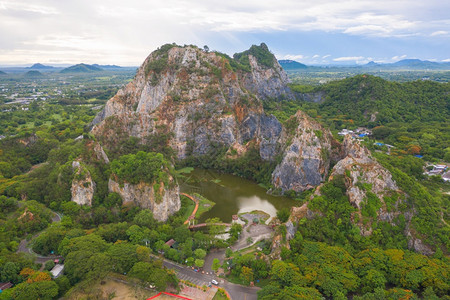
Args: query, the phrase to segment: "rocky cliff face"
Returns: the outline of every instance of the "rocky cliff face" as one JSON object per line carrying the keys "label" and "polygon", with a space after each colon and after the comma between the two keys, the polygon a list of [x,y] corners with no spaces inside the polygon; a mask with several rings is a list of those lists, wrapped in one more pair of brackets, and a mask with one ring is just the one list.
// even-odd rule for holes
{"label": "rocky cliff face", "polygon": [[164,184],[158,185],[160,189],[155,189],[155,185],[151,185],[146,183],[142,183],[135,185],[126,182],[121,185],[113,177],[109,179],[108,187],[110,192],[115,192],[119,194],[123,200],[123,204],[132,203],[142,208],[146,208],[151,210],[155,219],[159,221],[167,221],[168,217],[176,212],[180,209],[181,204],[178,185],[173,185],[173,187],[164,187]]}
{"label": "rocky cliff face", "polygon": [[[363,226],[363,214],[360,212],[369,206],[376,210],[376,218],[383,221],[393,222],[394,218],[402,212],[397,210],[398,205],[404,200],[404,193],[400,191],[392,177],[391,173],[377,162],[371,155],[367,148],[360,145],[358,141],[353,139],[349,136],[346,136],[343,143],[343,148],[346,156],[334,166],[330,176],[330,181],[335,176],[340,175],[345,177],[346,193],[351,204],[358,209],[359,220],[358,225],[363,235],[369,235],[373,232],[370,226],[370,222],[366,222],[368,226]],[[401,196],[392,205],[389,209],[384,201],[385,197],[390,197],[394,193]]]}
{"label": "rocky cliff face", "polygon": [[71,200],[80,205],[87,205],[91,206],[95,190],[95,184],[91,176],[89,171],[78,161],[73,161],[72,166],[75,174],[74,178],[72,182],[71,192],[72,196]]}
{"label": "rocky cliff face", "polygon": [[[361,210],[361,204],[366,196],[367,192],[372,192],[382,201],[383,197],[392,191],[400,192],[389,171],[380,165],[376,160],[372,158],[370,153],[367,148],[361,146],[358,141],[354,140],[349,136],[346,136],[344,140],[343,146],[346,156],[335,165],[330,176],[330,180],[337,175],[344,175],[347,189],[347,194],[352,205]],[[365,190],[362,184],[370,185],[370,190]]]}
{"label": "rocky cliff face", "polygon": [[328,172],[331,160],[334,159],[339,151],[339,146],[332,136],[329,130],[325,129],[317,122],[299,110],[295,116],[288,120],[286,129],[288,138],[287,141],[287,148],[285,149],[281,163],[277,166],[272,175],[272,181],[274,186],[284,191],[288,190],[301,191],[313,188],[321,183],[325,178]]}
{"label": "rocky cliff face", "polygon": [[189,46],[183,47],[167,45],[152,53],[138,70],[135,79],[108,101],[103,111],[95,118],[92,132],[106,147],[130,136],[138,137],[142,143],[146,143],[146,138],[150,136],[166,136],[165,142],[175,150],[178,158],[183,159],[190,155],[204,155],[216,145],[221,145],[228,148],[241,149],[244,153],[250,140],[259,146],[261,156],[265,159],[273,159],[277,149],[282,127],[276,118],[264,115],[261,100],[291,94],[287,85],[287,77],[273,56],[274,67],[270,68],[259,63],[255,57],[248,55],[250,71],[242,68],[229,58],[219,54],[206,52],[198,48]]}
{"label": "rocky cliff face", "polygon": [[245,88],[255,94],[261,99],[272,98],[278,98],[282,97],[293,98],[294,95],[287,85],[289,81],[288,76],[276,60],[275,60],[272,68],[268,68],[258,63],[257,59],[254,56],[250,55],[249,60],[252,72],[245,74],[243,83]]}

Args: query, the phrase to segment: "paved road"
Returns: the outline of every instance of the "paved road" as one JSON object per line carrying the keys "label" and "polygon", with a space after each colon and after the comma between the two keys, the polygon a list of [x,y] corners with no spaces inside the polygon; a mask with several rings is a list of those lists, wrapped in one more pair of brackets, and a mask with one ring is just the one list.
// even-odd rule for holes
{"label": "paved road", "polygon": [[207,285],[211,282],[212,279],[216,279],[219,283],[219,286],[225,289],[230,295],[232,300],[257,300],[257,291],[261,288],[255,287],[247,287],[236,284],[231,283],[227,281],[212,274],[204,274],[196,272],[190,268],[165,260],[163,261],[164,266],[177,272],[177,277],[184,280],[187,280],[200,286]]}
{"label": "paved road", "polygon": [[[42,264],[50,260],[59,259],[63,258],[62,257],[62,256],[53,255],[49,256],[42,256],[37,254],[32,251],[30,243],[25,239],[23,239],[19,244],[18,248],[17,253],[21,252],[25,253],[29,253],[35,255],[36,257],[35,262],[38,263],[42,263]],[[60,222],[62,217],[61,216],[61,215],[55,212],[54,211],[54,215],[52,218],[52,222]],[[39,236],[42,232],[36,234],[32,237],[32,241],[33,240]]]}

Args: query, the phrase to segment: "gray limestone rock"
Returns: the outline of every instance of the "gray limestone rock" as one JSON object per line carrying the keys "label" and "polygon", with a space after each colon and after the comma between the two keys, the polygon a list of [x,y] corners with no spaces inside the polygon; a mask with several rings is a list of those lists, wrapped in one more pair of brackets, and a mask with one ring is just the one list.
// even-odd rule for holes
{"label": "gray limestone rock", "polygon": [[[161,187],[160,191],[155,191],[153,186],[145,183],[134,185],[126,182],[121,185],[111,178],[108,183],[109,191],[118,193],[121,197],[124,204],[131,202],[138,206],[151,210],[155,219],[162,222],[167,221],[168,217],[176,212],[181,208],[181,204],[178,185],[168,188]],[[160,194],[161,199],[158,199],[156,193]]]}

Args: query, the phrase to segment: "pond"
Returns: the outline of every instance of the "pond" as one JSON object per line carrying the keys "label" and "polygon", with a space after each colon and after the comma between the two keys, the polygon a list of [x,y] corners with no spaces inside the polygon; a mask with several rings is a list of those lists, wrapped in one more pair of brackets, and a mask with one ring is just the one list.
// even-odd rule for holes
{"label": "pond", "polygon": [[199,218],[199,222],[202,222],[209,218],[218,217],[224,222],[228,223],[232,221],[232,215],[257,210],[264,211],[272,217],[276,216],[276,212],[280,209],[285,208],[289,208],[299,203],[294,200],[286,197],[278,196],[273,196],[266,193],[266,190],[254,182],[240,177],[228,174],[223,174],[210,170],[196,169],[186,176],[189,178],[180,186],[182,192],[191,194],[198,193],[216,203],[214,207]]}

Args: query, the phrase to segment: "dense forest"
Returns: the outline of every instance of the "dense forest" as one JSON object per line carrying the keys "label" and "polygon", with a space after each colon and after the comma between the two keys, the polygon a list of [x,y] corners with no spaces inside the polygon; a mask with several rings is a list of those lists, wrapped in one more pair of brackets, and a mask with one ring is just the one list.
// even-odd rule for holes
{"label": "dense forest", "polygon": [[[109,150],[110,164],[105,164],[94,153],[95,138],[88,132],[89,124],[97,113],[94,104],[81,106],[58,102],[32,102],[27,110],[16,108],[1,112],[0,135],[5,135],[0,142],[0,281],[13,283],[14,287],[0,293],[0,299],[54,299],[71,296],[81,291],[88,295],[93,284],[113,274],[120,274],[143,285],[153,284],[159,290],[178,289],[178,280],[174,272],[162,266],[162,258],[199,268],[203,267],[206,254],[213,248],[224,248],[231,264],[227,280],[245,285],[255,282],[262,288],[258,293],[259,299],[349,299],[447,299],[450,292],[449,227],[438,225],[450,223],[448,185],[438,176],[430,177],[423,175],[427,162],[450,162],[450,85],[425,81],[401,83],[389,82],[373,76],[362,75],[315,87],[291,86],[298,95],[322,93],[326,96],[322,102],[276,100],[263,102],[265,110],[284,122],[300,108],[330,129],[338,140],[338,130],[366,127],[372,130],[372,136],[363,141],[380,163],[391,172],[399,187],[409,195],[408,203],[414,206],[417,216],[412,220],[416,229],[435,250],[433,256],[425,256],[408,250],[407,239],[404,234],[406,223],[402,214],[396,217],[397,227],[382,221],[372,223],[373,235],[362,236],[352,221],[351,214],[356,210],[347,199],[343,178],[337,177],[323,184],[320,197],[312,198],[309,205],[321,214],[318,218],[300,220],[299,229],[281,250],[280,259],[271,258],[271,241],[262,241],[252,253],[234,252],[227,248],[238,239],[243,226],[233,224],[229,239],[221,240],[215,237],[221,229],[214,225],[205,231],[191,231],[183,224],[192,209],[189,198],[181,197],[182,208],[164,223],[155,220],[150,210],[123,203],[118,194],[108,192],[108,180],[113,173],[123,182],[168,182],[169,176],[182,180],[184,166],[211,168],[249,178],[264,184],[269,181],[274,165],[263,161],[255,150],[233,161],[221,159],[224,150],[219,146],[206,158],[193,158],[178,162],[164,143],[168,137],[154,137],[150,146],[140,145],[132,138]],[[71,163],[80,157],[96,184],[92,206],[80,206],[71,200],[71,184],[77,175]],[[53,281],[48,271],[53,267],[52,263],[39,264],[33,255],[20,251],[19,243],[29,241],[33,252],[42,255],[54,254],[65,258],[65,274]],[[278,213],[277,233],[285,233],[289,212],[285,210]],[[237,54],[231,67],[248,68],[247,55]],[[364,216],[372,217],[379,205],[375,200],[362,209]],[[290,195],[301,205],[310,199],[312,191]],[[251,47],[250,52],[269,65],[271,58]],[[376,141],[396,146],[388,156],[385,148],[374,145]],[[175,248],[165,243],[172,238],[178,242]],[[112,91],[108,89],[96,95],[109,95]],[[388,203],[396,203],[395,199],[384,199]],[[219,220],[207,220],[213,224]]]}
{"label": "dense forest", "polygon": [[270,101],[263,103],[267,113],[273,113],[280,121],[285,121],[300,108],[329,128],[335,133],[342,129],[355,129],[359,127],[366,127],[373,130],[373,137],[388,144],[394,145],[399,155],[412,154],[423,155],[425,160],[432,161],[445,160],[450,162],[450,122],[448,118],[450,114],[450,84],[427,81],[417,81],[402,83],[387,81],[375,76],[360,75],[337,81],[316,87],[312,86],[292,85],[291,87],[303,100],[303,95],[323,95],[322,101],[315,103],[302,100],[294,101]]}

